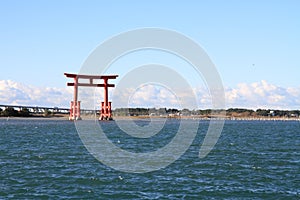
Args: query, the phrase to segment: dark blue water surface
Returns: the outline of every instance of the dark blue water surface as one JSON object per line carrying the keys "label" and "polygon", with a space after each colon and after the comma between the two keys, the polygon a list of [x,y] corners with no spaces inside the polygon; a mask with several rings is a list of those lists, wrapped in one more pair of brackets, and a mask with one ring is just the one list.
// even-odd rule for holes
{"label": "dark blue water surface", "polygon": [[[66,199],[70,198],[87,199],[300,199],[300,123],[295,121],[226,121],[222,134],[217,144],[207,157],[199,159],[198,154],[209,123],[208,121],[201,121],[197,135],[192,145],[182,157],[164,169],[147,173],[136,174],[117,171],[99,162],[86,150],[77,133],[73,122],[61,120],[42,120],[0,119],[0,199]],[[129,149],[143,152],[152,151],[165,145],[172,139],[180,121],[169,120],[161,132],[148,140],[132,138],[125,134],[119,134],[120,131],[114,122],[100,122],[110,140],[124,149]],[[140,122],[142,127],[144,122]]]}

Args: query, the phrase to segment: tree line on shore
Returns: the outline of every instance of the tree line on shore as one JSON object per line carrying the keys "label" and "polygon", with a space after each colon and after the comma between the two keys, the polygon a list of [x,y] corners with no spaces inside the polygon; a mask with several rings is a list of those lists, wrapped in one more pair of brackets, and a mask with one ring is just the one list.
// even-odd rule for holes
{"label": "tree line on shore", "polygon": [[[231,108],[224,110],[201,109],[195,110],[190,110],[186,108],[182,109],[168,108],[117,108],[113,110],[113,114],[116,116],[174,116],[178,115],[183,116],[209,116],[212,114],[217,115],[226,112],[226,116],[231,117],[300,117],[300,110],[285,110],[263,109],[257,109],[257,110],[238,108]],[[31,112],[27,108],[23,108],[20,110],[16,110],[11,107],[9,107],[4,109],[4,110],[0,108],[0,116],[5,117],[13,116],[14,117],[30,117],[36,114]],[[55,115],[51,111],[45,110],[42,116],[48,116]]]}
{"label": "tree line on shore", "polygon": [[[19,110],[17,110],[11,107],[8,107],[3,110],[1,107],[0,110],[0,117],[30,117],[34,116],[34,113],[29,111],[29,109],[24,107],[25,108],[23,108]],[[50,111],[49,110],[45,110],[42,114],[42,116],[47,117],[54,114]]]}
{"label": "tree line on shore", "polygon": [[231,117],[299,117],[300,115],[300,110],[284,110],[262,109],[257,109],[257,110],[238,108],[231,108],[224,110],[221,109],[217,110],[208,109],[190,110],[186,108],[181,110],[172,108],[118,108],[113,111],[114,115],[119,116],[133,116],[154,115],[158,116],[160,115],[164,116],[165,115],[172,115],[195,116],[195,115],[202,116],[208,116],[212,114],[216,115],[220,115],[225,112],[226,112],[226,116]]}

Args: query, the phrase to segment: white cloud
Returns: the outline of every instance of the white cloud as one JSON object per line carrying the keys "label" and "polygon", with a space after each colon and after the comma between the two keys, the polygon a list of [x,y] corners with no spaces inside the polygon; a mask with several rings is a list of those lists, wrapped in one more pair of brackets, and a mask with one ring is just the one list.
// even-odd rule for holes
{"label": "white cloud", "polygon": [[132,94],[127,106],[130,107],[157,107],[155,108],[164,107],[169,107],[167,108],[174,107],[179,107],[179,103],[177,98],[175,94],[174,94],[166,88],[155,85],[146,85],[141,87],[136,90],[135,91],[131,90]]}
{"label": "white cloud", "polygon": [[256,109],[259,108],[287,109],[300,109],[300,100],[299,102],[300,94],[300,88],[284,88],[271,84],[264,80],[250,84],[242,83],[238,84],[237,88],[226,88],[226,93],[227,107],[240,107]]}
{"label": "white cloud", "polygon": [[[250,84],[242,83],[233,88],[225,87],[226,105],[227,108],[236,107],[256,109],[260,108],[283,109],[300,109],[300,87],[292,87],[284,88],[271,84],[264,80]],[[181,108],[180,102],[180,98],[182,98],[189,103],[196,94],[199,109],[211,108],[211,97],[208,90],[205,88],[200,87],[192,89],[194,95],[180,89],[180,94],[177,96],[166,88],[153,85],[146,85],[135,90],[131,88],[122,89],[116,94],[114,93],[114,89],[110,87],[109,94],[110,99],[112,98],[114,108],[119,107],[125,107],[129,106],[134,107],[156,107]],[[73,97],[73,87],[57,88],[46,87],[46,88],[27,85],[9,80],[0,80],[0,104],[22,105],[43,106],[49,106],[68,107]],[[93,104],[96,104],[96,108],[100,108],[100,102],[103,101],[103,88],[81,88],[79,91],[79,100],[81,100],[83,105],[93,106]],[[128,93],[131,98],[127,101]]]}
{"label": "white cloud", "polygon": [[17,105],[21,105],[44,106],[51,106],[68,107],[70,100],[72,96],[72,90],[69,88],[51,88],[47,87],[45,88],[27,85],[9,80],[0,80],[0,104]]}

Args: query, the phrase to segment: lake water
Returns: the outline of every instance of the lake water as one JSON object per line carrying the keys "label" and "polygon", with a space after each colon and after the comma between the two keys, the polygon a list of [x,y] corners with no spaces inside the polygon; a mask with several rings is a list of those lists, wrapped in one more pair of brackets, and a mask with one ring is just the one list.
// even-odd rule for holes
{"label": "lake water", "polygon": [[[198,158],[199,148],[205,136],[209,121],[201,121],[196,138],[186,153],[175,162],[165,168],[153,172],[137,174],[117,171],[101,163],[88,152],[78,136],[73,122],[61,120],[44,120],[0,119],[0,199],[59,199],[63,198],[94,199],[300,199],[300,123],[291,121],[226,121],[222,134],[213,150],[203,159]],[[115,122],[101,122],[101,126],[111,131],[107,135],[112,142],[120,141],[119,146],[125,149],[138,149],[142,151],[151,151],[164,145],[174,134],[171,130],[175,129],[178,125],[173,119],[166,122],[166,128],[157,138],[144,143],[136,142],[134,138],[115,133],[119,131]],[[150,145],[155,142],[155,146]]]}

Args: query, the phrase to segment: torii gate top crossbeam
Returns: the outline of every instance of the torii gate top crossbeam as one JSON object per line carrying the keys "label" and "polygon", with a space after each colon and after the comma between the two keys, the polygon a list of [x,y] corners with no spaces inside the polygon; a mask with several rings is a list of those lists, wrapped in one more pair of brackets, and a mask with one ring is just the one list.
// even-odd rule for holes
{"label": "torii gate top crossbeam", "polygon": [[[78,80],[74,82],[76,83],[67,83],[67,86],[78,86],[95,87],[113,87],[116,85],[112,84],[108,84],[107,81],[109,79],[115,79],[119,76],[117,75],[88,75],[76,74],[64,73],[65,76],[69,78],[73,78]],[[94,78],[95,79],[104,79],[104,84],[99,84],[93,83]],[[89,83],[80,83],[79,84],[78,79],[88,79],[89,81]]]}
{"label": "torii gate top crossbeam", "polygon": [[119,76],[117,75],[92,75],[76,74],[64,73],[65,76],[69,78],[73,78],[88,79],[115,79]]}

